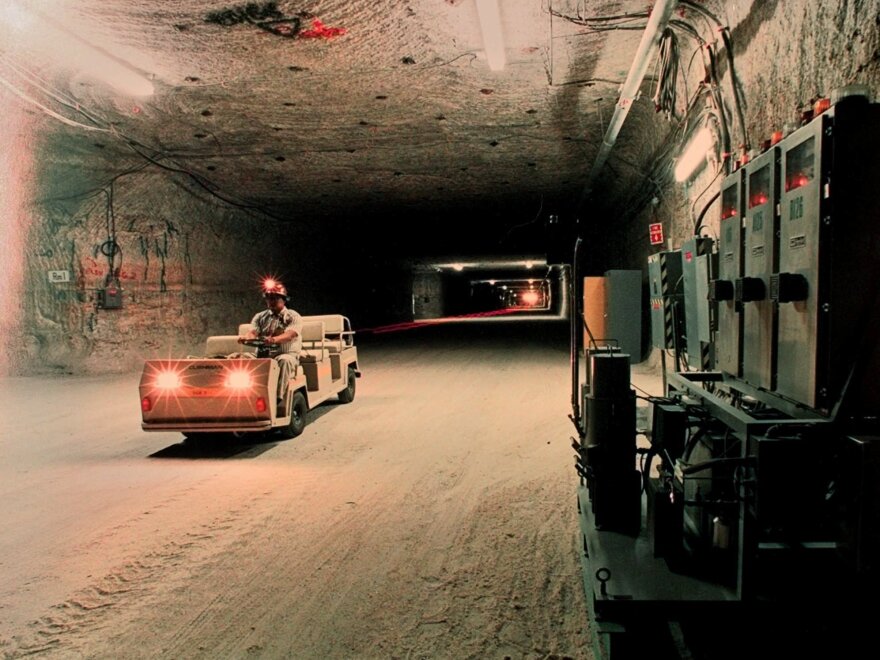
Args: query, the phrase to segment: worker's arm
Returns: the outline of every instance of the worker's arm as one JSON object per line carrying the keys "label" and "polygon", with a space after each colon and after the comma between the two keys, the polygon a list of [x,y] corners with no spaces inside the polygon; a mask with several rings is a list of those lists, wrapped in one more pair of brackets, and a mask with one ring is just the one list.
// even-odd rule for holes
{"label": "worker's arm", "polygon": [[279,334],[273,337],[267,337],[266,342],[270,344],[283,344],[291,341],[299,334],[295,326],[291,324],[291,326]]}
{"label": "worker's arm", "polygon": [[258,332],[255,328],[255,321],[252,321],[251,325],[246,333],[238,337],[238,342],[241,343],[245,340],[250,340],[259,338]]}

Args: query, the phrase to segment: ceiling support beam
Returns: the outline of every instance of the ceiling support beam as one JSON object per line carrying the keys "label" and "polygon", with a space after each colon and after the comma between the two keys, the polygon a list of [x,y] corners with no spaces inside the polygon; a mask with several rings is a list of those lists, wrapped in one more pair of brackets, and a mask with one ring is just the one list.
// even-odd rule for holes
{"label": "ceiling support beam", "polygon": [[616,141],[621,128],[633,104],[640,94],[640,87],[660,40],[662,34],[668,23],[679,0],[656,0],[627,77],[621,89],[620,96],[584,188],[579,204],[580,207],[591,194],[596,178],[604,166]]}

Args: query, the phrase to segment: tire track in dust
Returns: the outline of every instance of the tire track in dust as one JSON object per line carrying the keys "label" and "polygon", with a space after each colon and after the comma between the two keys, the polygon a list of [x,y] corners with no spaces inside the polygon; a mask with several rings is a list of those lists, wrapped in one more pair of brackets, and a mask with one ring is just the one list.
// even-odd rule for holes
{"label": "tire track in dust", "polygon": [[[171,657],[239,657],[243,654],[267,653],[271,658],[307,649],[309,654],[339,654],[341,646],[358,656],[353,647],[368,637],[372,617],[369,584],[386,586],[389,567],[410,563],[412,547],[429,529],[439,530],[439,535],[448,541],[457,516],[451,512],[438,519],[413,506],[411,494],[420,491],[422,499],[438,491],[432,487],[426,489],[420,475],[408,475],[413,489],[400,489],[400,480],[391,478],[357,497],[357,503],[336,504],[323,521],[307,526],[301,516],[292,520],[283,519],[287,512],[275,510],[253,525],[252,533],[243,534],[246,544],[227,555],[219,556],[210,565],[204,564],[195,582],[215,584],[215,576],[231,576],[220,593],[198,604],[187,618],[162,645],[162,653]],[[438,473],[444,488],[452,488],[461,481],[467,456]],[[404,543],[382,531],[402,526],[413,531]],[[337,485],[325,476],[320,484],[329,492],[335,492]],[[270,531],[285,527],[286,538],[272,540]],[[164,620],[146,624],[149,629],[162,629]],[[340,482],[352,481],[350,473],[333,477]],[[338,635],[328,639],[325,631],[336,626]],[[363,558],[381,557],[379,564],[367,565],[371,560]],[[361,652],[376,652],[366,647]],[[347,624],[339,629],[340,620]]]}
{"label": "tire track in dust", "polygon": [[[167,542],[158,549],[131,560],[75,592],[65,601],[50,607],[49,612],[28,625],[28,631],[21,635],[13,635],[6,643],[7,648],[0,647],[6,660],[37,654],[52,652],[76,653],[78,646],[92,639],[119,617],[120,611],[135,607],[167,579],[167,575],[187,565],[221,533],[235,526],[236,522],[263,498],[266,494],[252,498],[246,504],[202,525],[199,531],[185,533],[185,540]],[[182,495],[176,494],[137,517],[142,518],[181,499]],[[121,524],[114,528],[114,532],[134,526],[135,522]]]}
{"label": "tire track in dust", "polygon": [[[169,657],[235,657],[262,652],[278,640],[262,639],[260,630],[266,629],[282,640],[280,630],[294,628],[298,631],[293,638],[307,646],[309,635],[322,635],[320,627],[310,626],[308,621],[317,614],[326,618],[336,605],[346,599],[347,590],[339,583],[350,582],[351,560],[357,555],[366,532],[376,528],[377,513],[391,509],[390,499],[395,496],[394,490],[382,485],[358,497],[357,505],[336,505],[333,517],[308,526],[302,517],[292,520],[280,519],[289,512],[275,510],[253,527],[252,534],[247,535],[247,544],[255,546],[254,553],[240,547],[233,556],[218,556],[210,566],[204,565],[200,581],[211,581],[212,577],[235,575],[211,601],[198,607],[196,614],[174,631],[163,647]],[[282,539],[271,539],[271,530],[281,530]],[[333,485],[325,475],[322,484],[332,490]],[[204,640],[198,648],[192,648],[199,640]],[[340,475],[336,479],[345,480],[351,477]]]}
{"label": "tire track in dust", "polygon": [[460,523],[447,551],[439,560],[413,563],[428,570],[406,570],[405,580],[422,583],[421,591],[412,588],[403,602],[395,604],[396,616],[389,616],[384,623],[394,621],[397,626],[382,626],[370,632],[373,644],[402,656],[427,657],[440,653],[448,657],[472,658],[513,656],[589,658],[587,610],[581,589],[580,570],[572,527],[575,513],[567,510],[572,488],[566,479],[551,482],[535,481],[484,491],[479,502]]}

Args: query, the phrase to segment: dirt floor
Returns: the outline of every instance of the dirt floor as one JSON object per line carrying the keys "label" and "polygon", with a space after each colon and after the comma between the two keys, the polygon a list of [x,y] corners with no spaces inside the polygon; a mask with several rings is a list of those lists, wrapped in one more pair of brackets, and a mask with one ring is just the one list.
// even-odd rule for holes
{"label": "dirt floor", "polygon": [[[565,323],[421,328],[360,343],[362,377],[353,404],[328,403],[311,412],[305,433],[295,440],[193,447],[175,433],[144,433],[140,428],[136,373],[110,377],[41,377],[0,379],[0,653],[5,659],[25,656],[109,658],[325,657],[332,658],[592,658],[590,632],[580,574],[569,397],[570,371]],[[652,387],[657,379],[648,374],[642,385]]]}

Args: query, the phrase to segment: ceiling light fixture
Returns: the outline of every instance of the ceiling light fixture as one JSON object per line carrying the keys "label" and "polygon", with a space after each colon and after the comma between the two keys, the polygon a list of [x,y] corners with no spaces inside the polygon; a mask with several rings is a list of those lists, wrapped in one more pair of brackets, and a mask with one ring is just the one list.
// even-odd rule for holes
{"label": "ceiling light fixture", "polygon": [[483,41],[484,49],[489,67],[492,71],[499,71],[504,68],[506,61],[498,0],[475,0]]}
{"label": "ceiling light fixture", "polygon": [[677,182],[683,182],[689,179],[697,170],[700,166],[706,162],[707,155],[714,145],[714,139],[711,131],[708,127],[704,127],[699,130],[694,135],[676,162],[674,173],[674,177]]}

